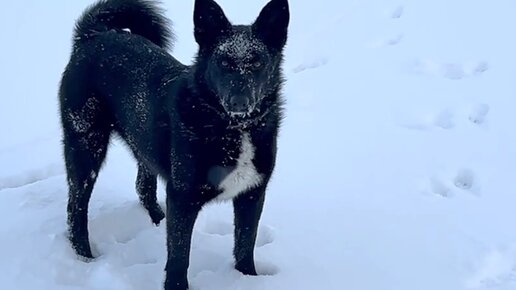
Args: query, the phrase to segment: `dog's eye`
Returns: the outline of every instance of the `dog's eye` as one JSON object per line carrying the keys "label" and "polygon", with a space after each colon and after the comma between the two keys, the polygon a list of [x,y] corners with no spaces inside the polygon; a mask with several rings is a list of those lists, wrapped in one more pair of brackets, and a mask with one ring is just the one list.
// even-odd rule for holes
{"label": "dog's eye", "polygon": [[262,67],[262,62],[260,61],[254,61],[252,64],[253,68],[258,69]]}
{"label": "dog's eye", "polygon": [[226,68],[229,67],[229,62],[227,60],[223,60],[220,62],[221,66]]}

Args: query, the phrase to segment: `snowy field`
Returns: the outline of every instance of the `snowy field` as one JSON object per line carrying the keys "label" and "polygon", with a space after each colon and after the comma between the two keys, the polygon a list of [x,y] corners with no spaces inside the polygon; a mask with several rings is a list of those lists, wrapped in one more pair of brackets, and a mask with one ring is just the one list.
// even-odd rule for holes
{"label": "snowy field", "polygon": [[[291,0],[292,20],[285,64],[287,115],[281,134],[278,165],[269,189],[256,250],[259,277],[243,277],[232,265],[232,213],[228,204],[215,204],[205,209],[195,228],[189,277],[193,290],[246,289],[327,290],[512,290],[516,289],[516,84],[516,17],[516,2],[507,0],[479,1],[458,0],[406,1],[380,0]],[[56,91],[61,73],[70,55],[72,24],[91,0],[69,1],[12,0],[1,5],[0,18],[0,210],[0,289],[97,290],[160,290],[166,255],[164,226],[154,227],[138,203],[134,187],[136,165],[123,145],[114,141],[90,203],[90,237],[99,258],[87,264],[77,259],[65,238],[67,190],[61,153]],[[178,41],[173,55],[189,64],[197,48],[192,35],[192,0],[186,1],[164,1],[168,16],[174,20]],[[251,23],[267,0],[218,0],[234,23]],[[159,199],[164,202],[163,188]]]}

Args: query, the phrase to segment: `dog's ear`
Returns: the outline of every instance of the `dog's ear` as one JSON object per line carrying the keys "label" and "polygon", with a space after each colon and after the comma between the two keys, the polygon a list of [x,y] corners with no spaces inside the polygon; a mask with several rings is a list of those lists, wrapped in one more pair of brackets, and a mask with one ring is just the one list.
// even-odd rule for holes
{"label": "dog's ear", "polygon": [[290,17],[288,0],[271,0],[262,10],[253,25],[253,31],[266,45],[276,50],[282,49],[285,44],[287,39],[289,19]]}
{"label": "dog's ear", "polygon": [[194,8],[194,34],[196,41],[200,47],[209,47],[215,45],[219,37],[230,32],[231,28],[231,24],[226,17],[221,7],[213,0],[196,0]]}

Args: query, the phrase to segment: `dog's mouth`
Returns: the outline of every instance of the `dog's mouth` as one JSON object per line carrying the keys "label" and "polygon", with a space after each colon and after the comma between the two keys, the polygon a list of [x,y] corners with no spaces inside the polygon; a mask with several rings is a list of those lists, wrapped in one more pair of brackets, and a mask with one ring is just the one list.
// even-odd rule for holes
{"label": "dog's mouth", "polygon": [[218,113],[222,118],[226,119],[229,123],[229,127],[232,128],[242,129],[258,123],[269,113],[270,109],[264,109],[262,102],[258,102],[254,104],[246,106],[245,110],[232,110],[223,100],[216,106],[211,106],[205,103],[203,103],[204,106]]}
{"label": "dog's mouth", "polygon": [[230,128],[238,128],[240,129],[248,127],[258,123],[268,114],[269,110],[262,110],[259,104],[254,105],[249,107],[249,109],[245,111],[233,111],[229,110],[223,105],[225,111],[230,123]]}
{"label": "dog's mouth", "polygon": [[229,116],[231,119],[238,120],[246,119],[251,118],[254,114],[254,110],[251,110],[242,112],[238,112],[230,111],[226,110],[226,112]]}
{"label": "dog's mouth", "polygon": [[238,110],[234,110],[230,108],[231,107],[226,104],[222,103],[222,107],[223,107],[225,112],[229,117],[230,119],[235,120],[243,120],[252,118],[257,114],[255,113],[259,113],[259,110],[255,109],[259,106],[255,105],[250,105],[245,108]]}

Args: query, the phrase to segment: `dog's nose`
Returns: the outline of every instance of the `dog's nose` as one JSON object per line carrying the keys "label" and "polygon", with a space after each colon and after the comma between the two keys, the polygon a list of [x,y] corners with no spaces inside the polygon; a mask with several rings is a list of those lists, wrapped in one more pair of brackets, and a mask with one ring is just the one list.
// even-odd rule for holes
{"label": "dog's nose", "polygon": [[249,99],[243,96],[237,96],[232,98],[231,99],[229,105],[229,110],[233,113],[244,113],[249,111]]}

